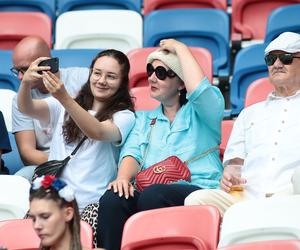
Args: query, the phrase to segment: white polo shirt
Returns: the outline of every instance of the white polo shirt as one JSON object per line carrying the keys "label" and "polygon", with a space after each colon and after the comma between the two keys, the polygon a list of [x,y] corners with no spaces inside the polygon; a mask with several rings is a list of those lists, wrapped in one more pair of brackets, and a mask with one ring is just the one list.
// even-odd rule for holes
{"label": "white polo shirt", "polygon": [[224,165],[227,165],[229,160],[238,157],[244,159],[244,165],[242,169],[242,177],[246,178],[247,182],[245,189],[247,198],[265,197],[265,193],[272,193],[279,192],[287,187],[291,182],[291,177],[295,169],[300,166],[300,90],[294,96],[286,97],[277,97],[273,93],[269,95],[266,101],[255,104],[245,109],[241,112],[234,125],[224,156]]}

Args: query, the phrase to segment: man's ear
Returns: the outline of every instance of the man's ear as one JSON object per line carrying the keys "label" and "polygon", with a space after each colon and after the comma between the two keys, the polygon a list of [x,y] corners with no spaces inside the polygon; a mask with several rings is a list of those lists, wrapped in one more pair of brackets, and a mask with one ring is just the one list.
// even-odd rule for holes
{"label": "man's ear", "polygon": [[65,221],[68,222],[72,220],[74,216],[74,208],[70,206],[67,206],[63,208],[64,210]]}

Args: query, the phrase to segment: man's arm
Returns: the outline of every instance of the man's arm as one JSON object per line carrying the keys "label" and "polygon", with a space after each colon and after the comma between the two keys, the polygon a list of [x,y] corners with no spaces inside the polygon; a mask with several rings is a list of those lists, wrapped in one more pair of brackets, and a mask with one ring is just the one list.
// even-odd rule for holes
{"label": "man's arm", "polygon": [[33,130],[23,130],[25,131],[21,131],[14,133],[15,137],[18,148],[21,158],[25,165],[38,165],[43,163],[47,161],[48,160],[48,156],[45,152],[36,149],[36,138],[35,134]]}

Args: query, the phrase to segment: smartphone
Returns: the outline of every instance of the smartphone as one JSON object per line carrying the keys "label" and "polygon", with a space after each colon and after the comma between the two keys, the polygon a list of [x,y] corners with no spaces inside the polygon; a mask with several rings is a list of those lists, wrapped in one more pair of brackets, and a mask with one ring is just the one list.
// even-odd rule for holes
{"label": "smartphone", "polygon": [[[37,65],[40,66],[50,66],[50,72],[55,73],[57,73],[59,69],[59,61],[58,57],[54,57],[54,58],[47,59],[43,61],[42,61]],[[42,71],[40,71],[37,73],[42,74]]]}

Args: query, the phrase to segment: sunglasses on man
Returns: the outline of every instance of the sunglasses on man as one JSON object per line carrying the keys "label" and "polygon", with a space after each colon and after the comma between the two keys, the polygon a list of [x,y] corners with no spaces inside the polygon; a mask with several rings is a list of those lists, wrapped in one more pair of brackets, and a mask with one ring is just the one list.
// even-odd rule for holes
{"label": "sunglasses on man", "polygon": [[18,77],[20,72],[24,75],[24,74],[28,69],[28,67],[20,68],[20,69],[13,67],[9,70],[13,73],[14,76]]}
{"label": "sunglasses on man", "polygon": [[172,78],[176,76],[175,72],[174,72],[170,69],[167,70],[167,69],[162,66],[157,66],[159,67],[154,68],[152,64],[148,63],[147,66],[147,76],[149,77],[155,72],[156,77],[161,80],[165,80],[167,77]]}
{"label": "sunglasses on man", "polygon": [[287,53],[285,54],[269,54],[264,57],[266,58],[264,58],[267,65],[268,66],[272,66],[279,57],[280,62],[285,65],[289,65],[292,64],[294,58],[300,58],[300,57],[295,56],[292,54]]}

